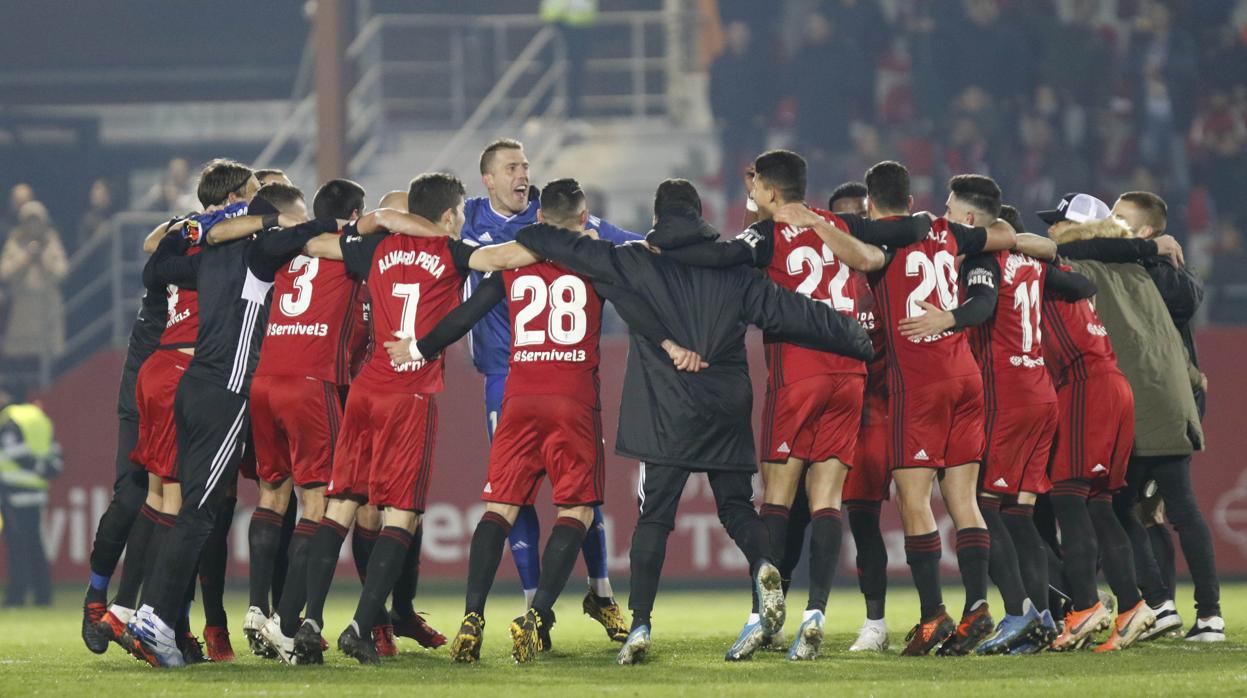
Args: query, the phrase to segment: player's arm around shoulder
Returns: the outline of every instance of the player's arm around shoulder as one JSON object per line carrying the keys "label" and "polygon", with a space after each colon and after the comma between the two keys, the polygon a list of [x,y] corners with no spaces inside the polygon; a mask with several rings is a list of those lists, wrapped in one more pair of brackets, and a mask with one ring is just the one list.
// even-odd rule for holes
{"label": "player's arm around shoulder", "polygon": [[516,242],[508,242],[500,244],[477,248],[472,254],[469,261],[470,266],[473,270],[483,272],[491,272],[524,267],[538,262],[542,259],[525,247]]}
{"label": "player's arm around shoulder", "polygon": [[1051,261],[1055,260],[1057,256],[1057,244],[1051,239],[1030,233],[1020,233],[1015,235],[1015,245],[1012,250],[1040,260]]}
{"label": "player's arm around shoulder", "polygon": [[881,249],[857,239],[802,203],[791,203],[783,206],[775,213],[775,221],[797,228],[809,228],[813,230],[837,259],[851,268],[865,272],[875,271],[883,267],[885,259]]}

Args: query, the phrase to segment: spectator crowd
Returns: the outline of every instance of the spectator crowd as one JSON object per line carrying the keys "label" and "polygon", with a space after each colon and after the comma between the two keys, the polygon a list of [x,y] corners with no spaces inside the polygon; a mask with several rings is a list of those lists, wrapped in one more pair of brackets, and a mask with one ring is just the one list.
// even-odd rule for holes
{"label": "spectator crowd", "polygon": [[1110,201],[1125,190],[1157,191],[1171,206],[1171,232],[1188,248],[1187,262],[1220,292],[1209,305],[1212,320],[1242,322],[1233,287],[1247,283],[1247,198],[1240,193],[1247,179],[1247,0],[790,0],[780,3],[708,2],[701,5],[709,46],[710,98],[723,152],[723,183],[730,202],[741,203],[740,172],[745,162],[769,145],[791,146],[808,158],[815,202],[842,181],[860,179],[867,165],[892,157],[909,164],[918,207],[942,211],[943,185],[950,175],[972,171],[989,175],[1001,183],[1007,199],[1029,215],[1070,191],[1087,191]]}

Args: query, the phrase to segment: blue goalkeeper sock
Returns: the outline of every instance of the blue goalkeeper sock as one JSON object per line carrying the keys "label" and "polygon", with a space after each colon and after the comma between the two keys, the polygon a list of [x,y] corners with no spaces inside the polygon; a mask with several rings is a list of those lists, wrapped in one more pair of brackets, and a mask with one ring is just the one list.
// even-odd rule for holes
{"label": "blue goalkeeper sock", "polygon": [[600,506],[595,506],[593,510],[593,518],[582,544],[582,553],[588,573],[589,584],[594,595],[602,599],[613,599],[613,591],[611,587],[608,574],[607,547],[604,521]]}
{"label": "blue goalkeeper sock", "polygon": [[508,542],[526,598],[526,605],[530,604],[538,586],[540,577],[540,523],[535,508],[531,506],[523,506],[520,511],[508,535]]}

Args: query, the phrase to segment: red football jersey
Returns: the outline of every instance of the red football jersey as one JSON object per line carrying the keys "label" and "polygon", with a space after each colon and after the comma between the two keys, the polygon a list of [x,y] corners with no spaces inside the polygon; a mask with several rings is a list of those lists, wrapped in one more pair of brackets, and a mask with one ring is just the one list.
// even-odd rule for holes
{"label": "red football jersey", "polygon": [[1053,298],[1044,298],[1042,304],[1043,349],[1048,369],[1057,387],[1101,373],[1119,372],[1114,351],[1106,329],[1095,311],[1091,299],[1069,302]]}
{"label": "red football jersey", "polygon": [[915,339],[906,338],[898,331],[901,319],[925,314],[917,301],[925,301],[946,310],[956,309],[959,301],[957,279],[956,256],[980,252],[986,241],[985,231],[949,223],[945,218],[934,220],[927,236],[915,243],[897,249],[893,258],[874,284],[876,315],[884,330],[889,366],[889,392],[895,394],[910,388],[952,378],[975,374],[979,371],[964,333],[947,331],[937,335]]}
{"label": "red football jersey", "polygon": [[543,262],[523,268],[502,272],[502,278],[508,304],[512,335],[510,368],[505,387],[506,396],[553,394],[566,396],[599,408],[599,347],[603,301],[586,278],[550,262]]}
{"label": "red football jersey", "polygon": [[1002,409],[1056,401],[1056,393],[1045,366],[1040,319],[1045,275],[1042,263],[1026,255],[1000,250],[991,256],[994,268],[976,266],[968,270],[963,269],[968,287],[984,283],[996,285],[997,301],[994,315],[982,325],[970,328],[969,333],[972,350],[981,368],[987,409]]}
{"label": "red football jersey", "polygon": [[[813,229],[795,228],[778,222],[774,227],[771,259],[766,269],[770,279],[780,286],[827,305],[842,314],[857,317],[862,285],[858,282],[865,276],[838,261]],[[786,343],[777,343],[777,347],[767,352],[770,388],[774,389],[808,377],[837,373],[866,373],[864,362],[837,354],[819,351]],[[820,209],[811,209],[847,234],[848,228],[836,214]]]}
{"label": "red football jersey", "polygon": [[[199,310],[196,290],[182,289],[170,283],[167,287],[168,314],[166,326],[161,335],[159,344],[164,346],[175,345],[193,346],[196,342],[199,324],[198,319]],[[192,248],[191,254],[198,252],[198,248]]]}
{"label": "red football jersey", "polygon": [[340,243],[346,270],[358,278],[366,278],[370,297],[371,340],[368,357],[352,385],[354,390],[372,390],[389,393],[439,393],[444,387],[443,355],[421,365],[414,361],[395,366],[382,345],[398,332],[413,338],[425,335],[460,303],[460,294],[468,269],[468,261],[475,246],[445,237],[427,238],[377,234],[373,235],[343,235]]}
{"label": "red football jersey", "polygon": [[348,275],[343,262],[299,255],[276,274],[264,341],[255,375],[308,376],[339,385],[349,384],[351,379],[352,351],[357,349],[359,336],[365,331],[361,283]]}

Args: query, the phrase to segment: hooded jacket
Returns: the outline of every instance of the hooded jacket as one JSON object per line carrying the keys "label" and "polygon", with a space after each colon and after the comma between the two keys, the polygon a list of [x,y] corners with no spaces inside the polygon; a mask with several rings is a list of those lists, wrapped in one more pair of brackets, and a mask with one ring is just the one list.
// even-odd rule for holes
{"label": "hooded jacket", "polygon": [[[1182,456],[1204,448],[1204,438],[1193,393],[1195,374],[1190,371],[1189,360],[1183,341],[1153,280],[1141,265],[1130,263],[1107,263],[1089,260],[1073,260],[1071,266],[1094,281],[1099,289],[1094,300],[1096,310],[1108,331],[1119,365],[1132,387],[1135,403],[1135,427],[1134,456]],[[1081,240],[1127,237],[1129,231],[1111,219],[1068,227],[1053,236],[1058,245]]]}
{"label": "hooded jacket", "polygon": [[[745,343],[746,326],[751,324],[789,341],[866,360],[874,353],[867,334],[857,323],[820,304],[783,289],[757,273],[743,268],[719,269],[694,268],[653,253],[640,244],[614,245],[546,225],[533,225],[517,233],[517,241],[540,256],[598,280],[630,290],[649,304],[673,341],[700,354],[710,366],[697,373],[677,372],[663,348],[632,332],[622,398],[615,452],[650,463],[670,465],[697,471],[720,470],[754,472],[757,460],[751,422],[753,393],[749,375]],[[718,238],[718,233],[691,209],[661,212],[654,231],[678,245]]]}

